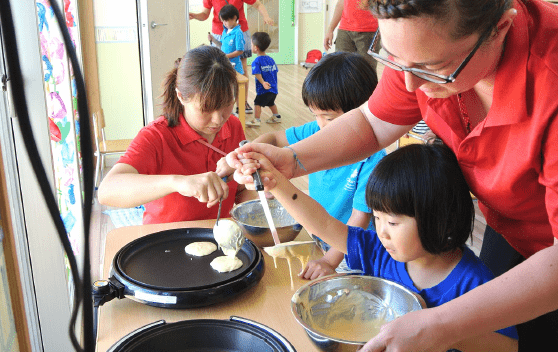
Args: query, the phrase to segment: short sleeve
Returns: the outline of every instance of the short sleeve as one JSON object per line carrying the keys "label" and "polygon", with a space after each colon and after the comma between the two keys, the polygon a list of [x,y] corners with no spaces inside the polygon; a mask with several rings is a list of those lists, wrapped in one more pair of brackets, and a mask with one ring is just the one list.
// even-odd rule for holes
{"label": "short sleeve", "polygon": [[260,59],[259,61],[257,57],[252,63],[251,67],[252,75],[261,74],[261,70]]}
{"label": "short sleeve", "polygon": [[366,189],[369,178],[374,169],[381,159],[386,155],[386,151],[383,149],[369,157],[364,161],[358,176],[357,186],[353,200],[353,209],[363,212],[367,213],[371,213],[371,210],[368,206],[366,202]]}
{"label": "short sleeve", "polygon": [[373,115],[382,120],[397,125],[412,125],[418,123],[422,118],[421,112],[415,92],[407,92],[404,79],[404,72],[396,71],[392,69],[385,69],[379,82],[368,102],[368,108]]}
{"label": "short sleeve", "polygon": [[287,140],[290,145],[294,144],[312,135],[317,132],[320,128],[316,121],[312,121],[303,125],[289,128],[285,131]]}
{"label": "short sleeve", "polygon": [[203,7],[207,9],[212,9],[213,5],[212,0],[203,0]]}
{"label": "short sleeve", "polygon": [[235,47],[236,45],[235,51],[244,51],[245,45],[245,41],[243,33],[240,30],[236,32],[235,39]]}
{"label": "short sleeve", "polygon": [[156,129],[152,128],[152,126],[148,126],[141,129],[138,134],[133,140],[123,156],[117,162],[127,164],[133,167],[141,174],[157,174],[159,169],[159,165],[158,161],[162,160],[161,152],[164,148],[161,136]]}

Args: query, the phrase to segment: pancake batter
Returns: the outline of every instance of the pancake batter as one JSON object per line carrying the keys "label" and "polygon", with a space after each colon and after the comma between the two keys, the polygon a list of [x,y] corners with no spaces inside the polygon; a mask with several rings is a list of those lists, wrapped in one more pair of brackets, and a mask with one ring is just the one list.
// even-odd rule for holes
{"label": "pancake batter", "polygon": [[313,241],[290,241],[270,247],[264,247],[265,252],[273,258],[275,266],[277,269],[276,258],[284,258],[287,260],[291,282],[291,289],[294,289],[294,285],[292,273],[292,259],[297,258],[301,263],[303,269],[306,266],[316,247],[315,242]]}
{"label": "pancake batter", "polygon": [[216,241],[223,253],[227,256],[235,257],[239,250],[245,242],[245,238],[240,228],[234,221],[230,220],[222,219],[224,220],[219,220],[218,224],[215,225],[213,231],[214,237]]}

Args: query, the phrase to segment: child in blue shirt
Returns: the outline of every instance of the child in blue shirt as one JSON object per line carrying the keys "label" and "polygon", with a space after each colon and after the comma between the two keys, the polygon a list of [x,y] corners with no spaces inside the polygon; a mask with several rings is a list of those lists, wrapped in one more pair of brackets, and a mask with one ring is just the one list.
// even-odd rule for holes
{"label": "child in blue shirt", "polygon": [[[327,211],[314,200],[299,190],[287,179],[261,154],[253,152],[245,153],[246,162],[239,171],[244,175],[250,175],[257,167],[266,187],[296,220],[309,231],[327,240],[334,248],[347,254],[347,263],[351,269],[363,271],[365,275],[380,277],[402,284],[422,297],[428,308],[437,307],[493,279],[493,274],[465,244],[472,232],[475,212],[468,186],[453,152],[444,145],[412,144],[396,150],[383,158],[374,169],[366,185],[366,202],[373,211],[376,231],[349,226],[329,215]],[[465,351],[517,351],[517,332],[514,326],[461,342],[452,348]]]}
{"label": "child in blue shirt", "polygon": [[[219,17],[223,23],[224,26],[220,44],[222,50],[233,64],[235,70],[241,74],[245,74],[242,66],[240,56],[244,53],[245,40],[240,25],[238,24],[239,12],[237,8],[233,5],[224,5],[219,12]],[[216,42],[216,39],[212,38],[212,42]]]}
{"label": "child in blue shirt", "polygon": [[281,117],[275,104],[275,100],[278,93],[277,86],[277,75],[278,69],[274,59],[266,55],[266,51],[271,42],[270,36],[264,32],[257,32],[252,35],[252,50],[257,56],[252,63],[251,67],[252,73],[256,79],[256,97],[254,101],[255,118],[245,124],[248,126],[258,127],[261,123],[260,117],[262,108],[267,106],[271,109],[273,116],[265,122],[270,123],[281,123]]}
{"label": "child in blue shirt", "polygon": [[[263,134],[252,142],[266,143],[281,147],[285,147],[311,136],[336,118],[368,101],[377,84],[377,77],[375,71],[363,57],[356,53],[338,52],[327,55],[310,70],[303,83],[302,96],[304,102],[315,116],[316,120],[297,127],[292,127],[284,131],[277,131]],[[360,162],[332,169],[316,172],[309,175],[309,195],[325,208],[331,216],[346,224],[367,229],[373,229],[371,210],[367,206],[365,196],[366,183],[371,172],[382,157],[387,153],[382,150]],[[323,251],[328,251],[321,259],[310,261],[300,274],[303,278],[312,279],[333,273],[343,260],[344,255],[316,237]]]}

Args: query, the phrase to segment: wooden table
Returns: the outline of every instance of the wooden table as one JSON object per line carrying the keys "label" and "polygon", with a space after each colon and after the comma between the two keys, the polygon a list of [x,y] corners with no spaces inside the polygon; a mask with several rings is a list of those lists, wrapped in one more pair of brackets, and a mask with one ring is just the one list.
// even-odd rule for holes
{"label": "wooden table", "polygon": [[[169,323],[183,320],[196,319],[227,319],[234,315],[252,320],[268,326],[283,335],[294,347],[299,352],[319,351],[312,343],[303,328],[297,322],[291,312],[290,304],[292,296],[297,289],[308,282],[295,276],[301,269],[299,261],[293,268],[294,278],[294,290],[291,289],[289,270],[286,260],[282,259],[277,260],[278,269],[275,269],[272,258],[263,251],[265,266],[264,276],[256,286],[229,301],[206,307],[179,310],[153,307],[136,302],[130,299],[115,299],[102,305],[99,310],[97,345],[97,351],[105,352],[112,345],[126,335],[136,329],[148,324],[162,319]],[[102,265],[103,278],[108,278],[111,264],[116,252],[126,244],[138,238],[156,232],[176,228],[192,228],[196,227],[209,228],[213,227],[215,220],[196,221],[124,227],[113,230],[107,234],[105,248],[105,252]],[[295,240],[305,241],[311,239],[304,229]]]}
{"label": "wooden table", "polygon": [[246,87],[248,82],[248,78],[245,76],[237,72],[237,80],[239,88],[238,93],[238,98],[237,105],[239,109],[238,113],[238,117],[243,127],[244,129],[245,127],[245,105],[244,103],[246,100],[247,91]]}

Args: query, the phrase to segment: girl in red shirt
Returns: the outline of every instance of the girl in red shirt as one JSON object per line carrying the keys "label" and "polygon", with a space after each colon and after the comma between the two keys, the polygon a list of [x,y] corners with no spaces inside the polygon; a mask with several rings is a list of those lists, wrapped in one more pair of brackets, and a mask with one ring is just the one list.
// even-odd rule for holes
{"label": "girl in red shirt", "polygon": [[226,183],[222,178],[233,173],[222,157],[236,148],[245,137],[240,121],[231,114],[238,88],[235,71],[225,54],[215,47],[203,46],[189,51],[175,62],[175,68],[169,72],[164,83],[165,91],[163,95],[163,115],[142,129],[134,139],[125,153],[106,176],[99,187],[98,196],[100,204],[127,208],[145,204],[143,224],[208,219],[216,219],[218,201],[222,198],[222,214],[227,214],[235,203],[255,198],[255,193],[245,190],[244,186],[232,181]]}

